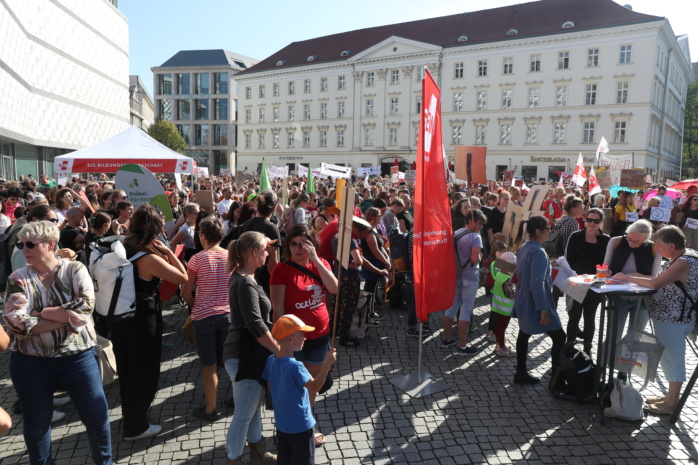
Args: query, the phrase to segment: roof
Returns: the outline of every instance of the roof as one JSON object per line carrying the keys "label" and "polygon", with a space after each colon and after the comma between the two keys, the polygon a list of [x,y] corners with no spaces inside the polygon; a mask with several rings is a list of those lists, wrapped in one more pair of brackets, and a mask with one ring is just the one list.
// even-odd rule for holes
{"label": "roof", "polygon": [[[292,43],[238,75],[250,74],[259,71],[305,65],[309,56],[314,56],[313,64],[333,61],[346,60],[384,40],[395,36],[444,47],[463,46],[482,43],[599,28],[661,20],[665,18],[635,12],[610,0],[544,0],[509,6],[357,30]],[[574,22],[574,27],[563,29],[562,25],[569,21]],[[516,35],[506,35],[512,29],[519,31]],[[342,52],[347,50],[351,51],[343,57]],[[463,36],[467,37],[466,41],[458,40]]]}
{"label": "roof", "polygon": [[216,66],[232,66],[236,68],[246,69],[256,64],[259,60],[222,49],[216,49],[212,50],[193,50],[179,51],[173,56],[161,65],[160,68],[170,67],[170,68],[193,67]]}

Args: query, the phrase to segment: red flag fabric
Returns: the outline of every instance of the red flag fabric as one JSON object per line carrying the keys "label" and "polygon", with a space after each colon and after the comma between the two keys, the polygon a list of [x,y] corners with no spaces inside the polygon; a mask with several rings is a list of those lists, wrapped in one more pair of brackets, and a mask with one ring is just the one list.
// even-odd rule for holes
{"label": "red flag fabric", "polygon": [[590,171],[589,178],[589,185],[588,187],[590,196],[598,193],[602,192],[602,190],[594,172],[593,167],[592,167]]}
{"label": "red flag fabric", "polygon": [[586,181],[587,177],[582,154],[580,151],[577,163],[575,167],[574,173],[571,180],[573,182],[578,186],[583,186]]}
{"label": "red flag fabric", "polygon": [[456,268],[450,210],[446,181],[444,153],[442,141],[442,131],[440,91],[429,71],[425,69],[425,76],[422,82],[422,103],[417,154],[413,262],[416,314],[420,322],[427,321],[428,314],[447,309],[452,305],[456,281]]}

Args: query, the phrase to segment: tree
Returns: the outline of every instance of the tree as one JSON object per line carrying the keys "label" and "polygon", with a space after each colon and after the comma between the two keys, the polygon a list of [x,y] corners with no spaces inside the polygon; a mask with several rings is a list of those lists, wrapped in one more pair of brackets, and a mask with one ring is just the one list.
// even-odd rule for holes
{"label": "tree", "polygon": [[162,118],[158,118],[153,125],[148,128],[148,135],[162,144],[174,151],[183,154],[188,145],[174,124],[169,121]]}
{"label": "tree", "polygon": [[684,118],[683,145],[683,170],[688,171],[690,178],[694,172],[698,170],[698,81],[694,81],[688,88]]}

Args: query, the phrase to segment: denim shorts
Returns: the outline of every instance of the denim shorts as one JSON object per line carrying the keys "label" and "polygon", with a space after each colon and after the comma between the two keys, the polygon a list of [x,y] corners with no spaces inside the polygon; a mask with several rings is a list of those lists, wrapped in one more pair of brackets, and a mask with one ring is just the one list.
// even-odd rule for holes
{"label": "denim shorts", "polygon": [[458,321],[470,321],[478,288],[479,286],[477,281],[467,281],[458,279],[454,296],[454,301],[451,307],[445,311],[445,316],[454,319],[458,316]]}
{"label": "denim shorts", "polygon": [[301,351],[294,352],[294,357],[301,362],[310,365],[322,365],[329,349],[329,334],[312,340],[306,340]]}
{"label": "denim shorts", "polygon": [[202,366],[212,366],[222,363],[222,357],[223,345],[227,336],[229,327],[229,313],[210,316],[199,320],[193,320],[193,325],[196,347]]}

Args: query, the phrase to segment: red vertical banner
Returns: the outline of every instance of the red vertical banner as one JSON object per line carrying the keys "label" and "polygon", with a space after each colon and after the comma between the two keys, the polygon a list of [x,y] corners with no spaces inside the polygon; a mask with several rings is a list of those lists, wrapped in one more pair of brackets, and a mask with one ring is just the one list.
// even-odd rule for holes
{"label": "red vertical banner", "polygon": [[420,322],[426,321],[428,314],[447,309],[452,305],[456,281],[456,270],[449,200],[446,181],[446,171],[442,138],[440,91],[429,71],[425,69],[425,76],[422,82],[422,98],[417,155],[413,263],[416,313]]}

